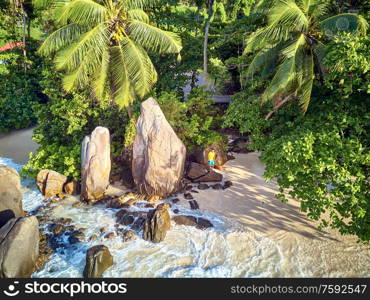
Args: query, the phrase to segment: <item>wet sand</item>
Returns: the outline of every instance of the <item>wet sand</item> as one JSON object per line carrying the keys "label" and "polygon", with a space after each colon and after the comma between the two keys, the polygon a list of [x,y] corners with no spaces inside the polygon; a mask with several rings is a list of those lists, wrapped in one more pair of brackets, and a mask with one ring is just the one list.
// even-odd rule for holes
{"label": "wet sand", "polygon": [[12,158],[15,163],[22,164],[26,164],[29,158],[29,152],[36,152],[38,146],[32,139],[32,133],[34,128],[27,128],[29,129],[24,129],[10,132],[6,134],[0,135],[0,157]]}

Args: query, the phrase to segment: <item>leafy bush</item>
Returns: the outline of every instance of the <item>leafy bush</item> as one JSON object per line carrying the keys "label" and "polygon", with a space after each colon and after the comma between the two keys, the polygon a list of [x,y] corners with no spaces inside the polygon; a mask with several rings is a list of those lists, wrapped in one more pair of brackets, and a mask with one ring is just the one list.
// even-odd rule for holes
{"label": "leafy bush", "polygon": [[216,131],[216,124],[220,123],[219,117],[217,115],[217,109],[212,106],[213,102],[209,97],[209,93],[200,88],[194,88],[190,94],[188,100],[183,102],[178,98],[174,92],[164,92],[158,97],[158,101],[167,119],[179,137],[191,152],[197,146],[205,147],[212,144],[224,146],[225,142],[224,137]]}
{"label": "leafy bush", "polygon": [[33,52],[32,45],[29,49],[29,58],[25,61],[20,49],[15,49],[11,51],[0,53],[0,128],[0,132],[6,132],[13,129],[19,129],[28,127],[36,123],[36,117],[34,112],[33,105],[44,101],[44,96],[42,95],[39,83],[41,70],[44,68],[44,62]]}
{"label": "leafy bush", "polygon": [[301,201],[301,207],[303,211],[307,212],[309,217],[316,220],[321,219],[321,227],[330,226],[337,229],[344,234],[356,234],[361,240],[370,241],[370,202],[368,198],[369,184],[369,170],[370,156],[368,150],[369,132],[365,129],[370,120],[370,113],[366,110],[366,106],[361,99],[343,102],[330,98],[314,108],[316,109],[305,117],[298,117],[280,138],[269,141],[261,158],[266,164],[266,170],[265,175],[267,179],[276,178],[280,188],[279,199],[286,200],[284,192]]}

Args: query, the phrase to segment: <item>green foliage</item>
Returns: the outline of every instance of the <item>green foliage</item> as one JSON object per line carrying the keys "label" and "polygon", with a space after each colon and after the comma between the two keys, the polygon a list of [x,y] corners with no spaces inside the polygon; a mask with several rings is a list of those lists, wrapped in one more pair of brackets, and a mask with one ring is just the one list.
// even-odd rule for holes
{"label": "green foliage", "polygon": [[36,154],[30,157],[28,164],[23,168],[23,174],[33,177],[41,170],[46,168],[54,170],[72,178],[80,179],[80,166],[81,144],[84,137],[92,132],[96,126],[104,126],[109,129],[112,137],[111,150],[113,160],[121,154],[122,149],[124,142],[124,128],[127,122],[126,112],[122,111],[115,106],[110,105],[109,101],[96,103],[88,98],[88,94],[82,93],[64,94],[61,87],[60,75],[56,72],[49,70],[45,70],[44,74],[45,78],[42,83],[45,93],[50,99],[48,105],[39,105],[37,108],[38,127],[35,129],[33,138],[40,146]]}
{"label": "green foliage", "polygon": [[164,92],[158,97],[158,101],[168,121],[171,125],[180,139],[182,140],[190,152],[197,146],[205,147],[212,144],[223,146],[225,142],[224,137],[214,130],[219,122],[219,119],[216,115],[216,110],[212,105],[213,101],[209,99],[209,93],[200,88],[194,88],[189,96],[188,100],[183,102],[177,97],[175,93]]}
{"label": "green foliage", "polygon": [[338,94],[344,97],[348,98],[350,94],[359,92],[370,93],[370,36],[368,35],[363,37],[359,36],[354,36],[347,33],[338,36],[330,43],[328,53],[325,57],[324,62],[330,70],[325,76],[325,84],[329,89],[333,90]]}
{"label": "green foliage", "polygon": [[31,44],[28,48],[28,58],[26,61],[20,49],[16,49],[0,53],[0,83],[0,132],[6,132],[13,129],[19,129],[28,127],[36,123],[36,118],[33,107],[35,103],[43,102],[45,98],[41,92],[39,82],[41,79],[41,71],[46,63],[34,53],[34,49]]}
{"label": "green foliage", "polygon": [[352,101],[337,101],[337,99],[327,99],[321,104],[316,106],[305,118],[299,116],[291,125],[286,127],[284,135],[268,143],[265,151],[262,155],[262,159],[266,164],[266,170],[265,175],[267,179],[276,179],[280,187],[279,199],[286,200],[284,192],[301,201],[301,208],[311,218],[315,220],[321,219],[321,227],[330,226],[338,229],[343,234],[354,234],[364,241],[370,241],[370,204],[368,196],[369,186],[369,168],[370,158],[368,150],[369,144],[369,132],[365,129],[370,120],[370,113],[362,99],[352,99]]}

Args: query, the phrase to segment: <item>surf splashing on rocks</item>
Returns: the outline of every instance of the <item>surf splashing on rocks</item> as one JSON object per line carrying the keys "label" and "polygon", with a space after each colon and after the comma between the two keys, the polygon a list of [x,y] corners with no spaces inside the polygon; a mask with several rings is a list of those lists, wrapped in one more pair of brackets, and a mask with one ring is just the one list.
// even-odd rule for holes
{"label": "surf splashing on rocks", "polygon": [[[202,230],[190,226],[178,225],[173,221],[164,241],[157,244],[141,239],[142,231],[136,232],[137,238],[125,242],[119,234],[106,238],[109,234],[130,229],[129,227],[116,223],[115,215],[119,209],[106,208],[102,205],[76,205],[79,201],[77,197],[70,197],[47,205],[32,179],[22,179],[23,199],[23,207],[31,214],[36,214],[43,209],[50,220],[69,220],[67,225],[84,233],[80,240],[74,241],[67,233],[62,235],[56,244],[55,251],[42,269],[32,275],[35,277],[82,277],[87,249],[94,245],[103,244],[109,248],[114,260],[114,265],[103,274],[104,277],[313,277],[369,276],[370,254],[368,246],[352,244],[339,244],[335,241],[330,242],[326,241],[303,239],[281,242],[270,239],[246,228],[236,221],[217,214],[202,210],[190,210],[187,202],[183,201],[173,204],[170,213],[171,217],[175,216],[173,210],[178,209],[181,215],[187,215],[204,218],[212,222],[214,227]],[[11,159],[0,158],[0,165],[8,165],[20,171],[22,166],[14,163]],[[146,211],[145,203],[138,202],[138,207],[129,207],[130,211]],[[50,233],[51,224],[41,224],[43,233]]]}

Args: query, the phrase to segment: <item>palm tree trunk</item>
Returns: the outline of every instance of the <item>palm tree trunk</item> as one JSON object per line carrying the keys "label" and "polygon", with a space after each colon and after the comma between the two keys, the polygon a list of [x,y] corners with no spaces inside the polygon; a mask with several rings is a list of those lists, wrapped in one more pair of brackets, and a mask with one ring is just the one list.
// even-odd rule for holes
{"label": "palm tree trunk", "polygon": [[26,43],[26,39],[27,21],[27,16],[22,4],[22,12],[23,30],[23,53],[25,61],[24,62],[24,70],[26,73],[26,62],[27,56]]}
{"label": "palm tree trunk", "polygon": [[203,71],[206,76],[208,73],[208,42],[209,30],[213,13],[214,0],[209,0],[208,3],[208,16],[205,27],[204,40],[203,59]]}
{"label": "palm tree trunk", "polygon": [[291,99],[292,95],[287,95],[289,96],[286,96],[283,100],[279,102],[275,105],[274,106],[273,110],[268,113],[265,118],[266,121],[271,117],[273,113],[280,109],[283,105]]}
{"label": "palm tree trunk", "polygon": [[[199,22],[200,10],[200,6],[197,6],[196,20],[195,37],[196,39],[198,36],[198,28]],[[193,69],[191,78],[191,82],[190,86],[191,90],[195,87],[196,81],[196,69],[197,68]]]}

